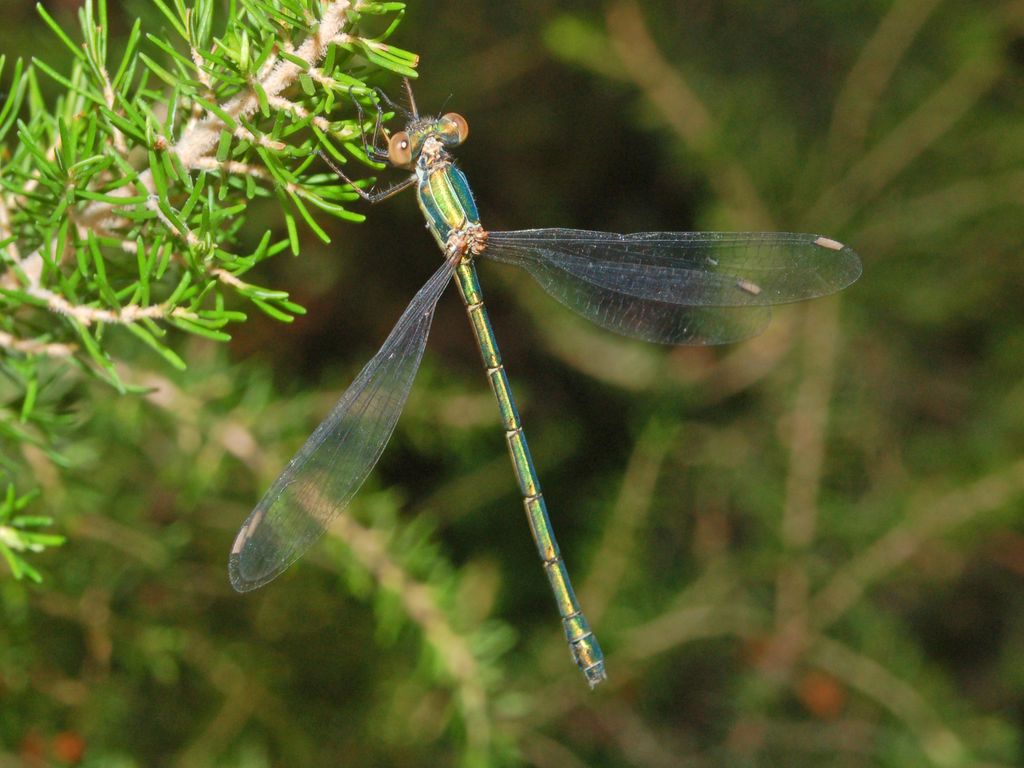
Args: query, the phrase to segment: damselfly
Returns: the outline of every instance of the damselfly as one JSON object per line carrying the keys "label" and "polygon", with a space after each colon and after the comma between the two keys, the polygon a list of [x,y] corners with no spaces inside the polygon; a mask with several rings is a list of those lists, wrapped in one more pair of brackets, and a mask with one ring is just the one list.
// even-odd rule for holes
{"label": "damselfly", "polygon": [[380,349],[279,476],[243,524],[232,547],[229,563],[230,581],[239,592],[255,589],[273,579],[306,551],[345,508],[380,457],[403,408],[422,357],[437,302],[452,278],[463,300],[498,407],[515,474],[533,536],[555,597],[572,656],[592,687],[605,678],[603,654],[579,606],[554,535],[538,479],[483,299],[475,264],[480,257],[522,267],[562,304],[609,330],[650,341],[671,344],[722,344],[753,336],[765,328],[773,305],[823,296],[845,288],[859,277],[862,265],[853,250],[832,239],[812,234],[768,233],[645,233],[625,235],[564,229],[488,232],[482,228],[469,184],[448,151],[466,140],[469,125],[460,114],[421,118],[406,81],[410,110],[405,130],[388,136],[380,104],[372,142],[364,141],[369,157],[413,173],[386,192],[371,194],[352,186],[366,199],[374,203],[413,186],[428,227],[444,254],[443,263],[415,296]]}

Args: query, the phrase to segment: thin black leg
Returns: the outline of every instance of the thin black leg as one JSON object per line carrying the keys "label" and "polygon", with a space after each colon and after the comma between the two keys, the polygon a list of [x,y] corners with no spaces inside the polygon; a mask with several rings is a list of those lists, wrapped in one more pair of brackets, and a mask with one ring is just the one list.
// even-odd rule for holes
{"label": "thin black leg", "polygon": [[352,180],[348,178],[323,150],[317,150],[320,156],[342,180],[349,184],[352,189],[363,199],[372,204],[378,203],[391,197],[403,191],[413,185],[417,179],[415,174],[402,181],[397,183],[386,189],[378,192],[368,192],[358,187]]}
{"label": "thin black leg", "polygon": [[[350,86],[349,95],[357,111],[357,117],[360,129],[361,142],[365,153],[368,159],[378,162],[388,162],[388,154],[386,149],[378,149],[379,137],[383,135],[387,140],[387,135],[383,128],[383,111],[379,104],[375,104],[377,113],[372,141],[368,143],[366,132],[363,127],[365,116],[362,106],[352,93],[355,86]],[[381,94],[378,88],[372,90],[377,93]]]}

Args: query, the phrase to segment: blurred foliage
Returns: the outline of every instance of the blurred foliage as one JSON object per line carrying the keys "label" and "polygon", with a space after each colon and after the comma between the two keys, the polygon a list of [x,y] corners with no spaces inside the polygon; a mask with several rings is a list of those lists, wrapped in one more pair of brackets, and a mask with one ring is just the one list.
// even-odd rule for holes
{"label": "blurred foliage", "polygon": [[[32,349],[4,357],[4,466],[19,482],[0,507],[0,522],[49,517],[64,547],[25,555],[44,583],[0,581],[0,765],[133,766],[478,765],[591,766],[1012,766],[1024,763],[1024,311],[1017,295],[1024,280],[1024,3],[959,4],[920,0],[869,3],[619,2],[566,6],[546,0],[496,4],[466,0],[413,5],[389,42],[424,54],[416,96],[423,110],[457,109],[470,119],[471,139],[459,154],[489,228],[559,225],[611,230],[768,229],[823,232],[854,245],[865,260],[865,277],[840,298],[782,310],[763,337],[727,350],[657,348],[610,336],[568,315],[518,274],[488,267],[481,276],[566,559],[608,658],[609,682],[591,694],[570,662],[522,514],[493,405],[457,301],[442,301],[425,364],[385,458],[330,538],[269,587],[241,598],[227,585],[225,557],[238,524],[375,348],[437,261],[411,199],[375,208],[368,226],[318,224],[342,247],[323,248],[313,227],[288,225],[295,201],[251,198],[247,222],[227,226],[241,260],[263,241],[297,243],[301,258],[260,260],[248,274],[309,311],[287,327],[254,313],[226,346],[183,333],[153,337],[189,366],[181,371],[127,335],[105,334],[102,344],[128,396]],[[10,62],[41,49],[56,73],[77,66],[26,2],[12,2],[0,38],[7,60],[1,87],[16,95]],[[128,0],[107,12],[107,46],[123,52],[137,20],[159,40],[175,40],[174,25],[151,2]],[[68,321],[32,319],[33,343],[84,343]],[[22,442],[26,361],[39,368],[31,413],[49,416]],[[53,0],[45,9],[67,31],[78,3]],[[61,84],[38,77],[39,104],[55,105]],[[94,305],[113,311],[90,269],[75,284],[96,289]],[[222,312],[244,312],[245,297],[225,290]],[[207,268],[185,253],[176,273]],[[308,178],[301,158],[281,165]],[[141,214],[125,227],[159,227]]]}

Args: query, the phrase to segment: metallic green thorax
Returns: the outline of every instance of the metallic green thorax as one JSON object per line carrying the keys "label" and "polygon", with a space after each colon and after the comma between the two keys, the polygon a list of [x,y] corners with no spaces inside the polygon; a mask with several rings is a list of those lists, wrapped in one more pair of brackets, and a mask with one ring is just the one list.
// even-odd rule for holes
{"label": "metallic green thorax", "polygon": [[442,137],[428,134],[417,136],[411,131],[418,152],[415,158],[418,201],[433,235],[448,258],[459,259],[455,278],[483,359],[489,381],[498,404],[514,471],[519,485],[531,530],[555,597],[573,658],[593,687],[605,678],[602,652],[579,606],[555,538],[520,419],[483,300],[472,256],[485,246],[486,235],[480,227],[478,212],[465,176],[454,164],[445,147],[451,143]]}
{"label": "metallic green thorax", "polygon": [[465,175],[446,157],[428,165],[422,153],[416,165],[417,183],[417,198],[421,209],[428,223],[428,227],[443,250],[448,250],[448,239],[452,232],[460,231],[472,224],[479,225],[479,216]]}

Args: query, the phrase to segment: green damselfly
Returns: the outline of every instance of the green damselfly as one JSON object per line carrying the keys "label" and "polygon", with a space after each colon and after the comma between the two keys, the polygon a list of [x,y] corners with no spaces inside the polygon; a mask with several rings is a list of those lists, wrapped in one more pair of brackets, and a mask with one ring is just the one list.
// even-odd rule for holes
{"label": "green damselfly", "polygon": [[382,128],[383,109],[380,104],[372,142],[363,142],[370,158],[413,173],[385,192],[370,194],[352,185],[366,199],[374,203],[413,186],[427,225],[444,254],[443,263],[415,296],[382,346],[262,498],[240,529],[230,554],[229,573],[235,590],[249,591],[269,582],[303,554],[350,501],[380,457],[403,408],[422,357],[437,302],[450,280],[454,280],[463,300],[500,413],[513,466],[534,540],[552,587],[572,656],[592,687],[605,678],[603,654],[579,606],[553,532],[538,479],[483,299],[474,263],[485,257],[524,268],[557,300],[601,326],[632,337],[668,344],[722,344],[757,335],[768,323],[771,305],[823,296],[845,288],[859,277],[862,265],[854,251],[833,239],[811,234],[769,233],[646,233],[623,235],[565,229],[490,232],[483,230],[468,182],[448,152],[469,135],[466,120],[453,112],[437,118],[420,117],[406,81],[410,108],[406,130],[390,135]]}

